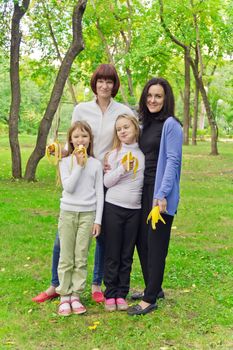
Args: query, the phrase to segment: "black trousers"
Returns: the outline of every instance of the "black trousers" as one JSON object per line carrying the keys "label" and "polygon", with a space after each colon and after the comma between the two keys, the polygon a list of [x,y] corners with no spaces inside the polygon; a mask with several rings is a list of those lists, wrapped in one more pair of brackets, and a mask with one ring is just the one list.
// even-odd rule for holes
{"label": "black trousers", "polygon": [[139,258],[142,271],[145,285],[147,285],[148,277],[147,260],[148,262],[148,234],[149,228],[151,224],[146,223],[147,217],[152,208],[153,200],[154,185],[152,185],[144,184],[143,188],[142,197],[142,205],[140,222],[138,232],[136,243],[136,246]]}
{"label": "black trousers", "polygon": [[105,202],[104,212],[105,238],[105,252],[104,275],[104,283],[106,287],[105,294],[104,292],[106,298],[125,298],[129,292],[130,280],[130,275],[133,257],[141,211],[140,209],[129,209],[121,207]]}
{"label": "black trousers", "polygon": [[140,222],[136,244],[138,254],[146,288],[144,292],[144,296],[143,300],[149,303],[155,303],[157,294],[161,291],[165,266],[165,262],[168,251],[168,247],[169,245],[171,228],[173,220],[173,216],[162,214],[165,220],[166,225],[159,221],[154,232],[152,229],[151,222],[146,223],[147,217],[152,208],[153,200],[154,185],[144,184],[142,196],[142,208]]}
{"label": "black trousers", "polygon": [[151,304],[156,303],[156,297],[162,288],[162,284],[164,275],[166,256],[167,256],[170,238],[172,222],[174,217],[166,214],[161,214],[167,224],[163,224],[160,220],[157,224],[155,230],[152,229],[151,224],[149,229],[148,236],[148,259],[147,280],[146,287],[144,293],[143,301],[147,302]]}

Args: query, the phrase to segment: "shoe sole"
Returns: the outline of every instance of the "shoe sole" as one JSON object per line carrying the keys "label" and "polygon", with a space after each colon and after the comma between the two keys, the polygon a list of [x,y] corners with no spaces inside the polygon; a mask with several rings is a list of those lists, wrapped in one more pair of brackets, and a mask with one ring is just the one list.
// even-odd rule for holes
{"label": "shoe sole", "polygon": [[80,311],[76,312],[78,311],[73,311],[73,314],[78,315],[79,315],[83,314],[87,312],[86,308],[85,310]]}
{"label": "shoe sole", "polygon": [[93,301],[97,303],[102,303],[106,300],[104,298],[102,299],[97,300],[97,299],[92,298]]}
{"label": "shoe sole", "polygon": [[117,310],[120,311],[127,311],[128,310],[128,306],[126,307],[121,307],[117,306]]}
{"label": "shoe sole", "polygon": [[72,312],[66,314],[60,313],[58,311],[58,315],[62,317],[66,317],[71,316]]}
{"label": "shoe sole", "polygon": [[114,308],[110,308],[112,309],[105,307],[105,311],[108,312],[112,312],[116,311],[116,307]]}

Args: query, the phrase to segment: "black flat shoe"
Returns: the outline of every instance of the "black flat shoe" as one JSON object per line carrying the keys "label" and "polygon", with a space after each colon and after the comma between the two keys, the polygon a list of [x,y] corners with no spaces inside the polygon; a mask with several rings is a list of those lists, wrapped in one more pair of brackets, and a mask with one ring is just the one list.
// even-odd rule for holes
{"label": "black flat shoe", "polygon": [[142,292],[134,292],[136,293],[132,293],[131,298],[133,300],[141,300],[143,297],[144,293]]}
{"label": "black flat shoe", "polygon": [[[133,300],[141,300],[143,298],[144,294],[143,292],[134,292],[136,293],[132,293],[131,298]],[[165,297],[164,291],[162,290],[158,293],[157,298],[158,299],[164,299]]]}
{"label": "black flat shoe", "polygon": [[128,308],[127,313],[127,314],[131,316],[138,315],[146,315],[146,314],[151,312],[156,309],[157,309],[157,305],[155,304],[151,304],[147,307],[145,309],[141,309],[143,308],[138,304]]}

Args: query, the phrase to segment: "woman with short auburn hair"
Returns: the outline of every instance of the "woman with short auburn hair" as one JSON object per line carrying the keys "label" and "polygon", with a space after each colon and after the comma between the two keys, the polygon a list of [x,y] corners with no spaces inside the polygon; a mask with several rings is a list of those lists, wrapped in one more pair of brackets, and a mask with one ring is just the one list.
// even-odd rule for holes
{"label": "woman with short auburn hair", "polygon": [[114,84],[112,89],[111,96],[114,97],[117,95],[120,85],[120,81],[116,70],[114,66],[110,64],[101,64],[95,71],[92,76],[91,79],[90,84],[91,88],[95,95],[97,94],[96,88],[96,84],[98,79],[110,80],[113,81]]}
{"label": "woman with short auburn hair", "polygon": [[[82,102],[75,106],[72,117],[72,124],[77,121],[85,121],[90,125],[94,138],[93,151],[94,149],[94,156],[103,163],[105,154],[111,149],[113,138],[115,122],[117,118],[120,114],[125,114],[134,116],[134,114],[129,107],[118,102],[113,99],[119,90],[120,82],[117,72],[114,66],[110,64],[100,64],[96,69],[93,74],[90,81],[91,88],[95,95],[95,97],[92,101],[86,102]],[[103,231],[96,241],[95,259],[92,286],[92,299],[97,302],[104,302],[104,296],[101,290],[101,286],[103,278],[104,262],[104,250]],[[60,242],[57,234],[54,244],[52,266],[52,278],[50,287],[46,291],[41,293],[32,299],[34,301],[40,303],[58,296],[56,292],[56,287],[58,287],[59,283],[57,271],[60,253]]]}

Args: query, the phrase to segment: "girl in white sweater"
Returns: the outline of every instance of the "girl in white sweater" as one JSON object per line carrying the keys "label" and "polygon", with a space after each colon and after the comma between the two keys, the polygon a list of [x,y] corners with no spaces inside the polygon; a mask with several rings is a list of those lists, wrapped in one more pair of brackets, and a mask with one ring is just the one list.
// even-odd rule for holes
{"label": "girl in white sweater", "polygon": [[[127,310],[128,306],[125,300],[129,290],[131,268],[140,215],[144,168],[144,156],[138,147],[139,127],[136,118],[123,114],[118,117],[115,124],[115,132],[113,145],[113,149],[108,155],[108,161],[109,168],[104,176],[104,185],[108,188],[105,199],[104,217],[105,249],[104,283],[106,287],[105,294],[105,311]],[[126,157],[131,151],[131,159]]]}
{"label": "girl in white sweater", "polygon": [[[58,269],[58,273],[60,284],[55,291],[62,296],[58,311],[58,315],[67,316],[72,313],[79,314],[86,312],[85,308],[80,302],[79,295],[84,290],[87,276],[87,262],[88,252],[92,237],[96,237],[100,234],[103,205],[103,183],[102,166],[99,160],[93,158],[93,138],[90,126],[85,121],[79,121],[74,123],[68,132],[67,138],[68,148],[68,156],[62,159],[59,166],[63,190],[60,202],[60,214],[58,228],[61,248]],[[86,150],[87,154],[78,148],[82,145]]]}

